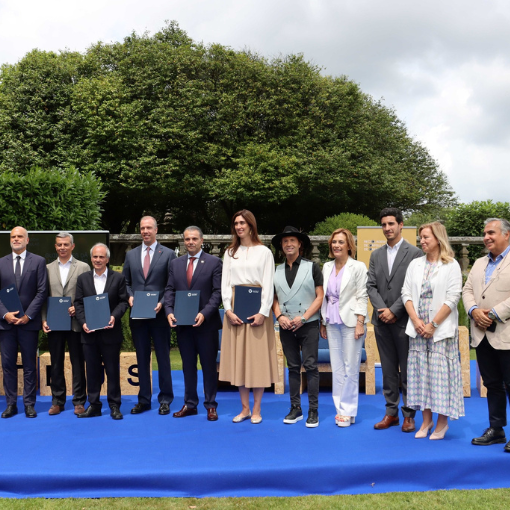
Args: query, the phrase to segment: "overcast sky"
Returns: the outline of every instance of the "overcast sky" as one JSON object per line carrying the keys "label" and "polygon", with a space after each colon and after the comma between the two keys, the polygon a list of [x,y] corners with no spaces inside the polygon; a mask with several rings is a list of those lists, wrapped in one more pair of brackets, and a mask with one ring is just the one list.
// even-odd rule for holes
{"label": "overcast sky", "polygon": [[393,108],[408,127],[409,133],[424,144],[449,178],[450,183],[461,201],[484,200],[509,201],[510,119],[510,2],[506,0],[349,0],[90,0],[79,2],[67,0],[0,0],[0,63],[15,63],[33,48],[57,51],[63,49],[83,51],[94,42],[120,41],[132,31],[154,33],[163,27],[166,20],[176,20],[192,39],[206,43],[220,43],[238,50],[247,48],[268,57],[297,53],[324,69],[322,73],[335,76],[346,75],[359,84],[363,90]]}

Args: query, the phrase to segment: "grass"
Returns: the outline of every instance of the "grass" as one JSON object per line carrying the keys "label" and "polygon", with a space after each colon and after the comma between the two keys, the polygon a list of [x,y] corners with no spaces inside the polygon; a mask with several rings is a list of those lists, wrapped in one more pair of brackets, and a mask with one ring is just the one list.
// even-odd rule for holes
{"label": "grass", "polygon": [[475,509],[481,508],[485,510],[510,508],[510,489],[492,489],[490,490],[459,490],[428,492],[410,492],[358,495],[326,496],[308,496],[288,498],[269,497],[265,498],[113,498],[87,499],[43,499],[39,498],[19,500],[7,499],[0,499],[0,509],[37,509],[45,510],[92,509],[137,510],[141,507],[145,509],[189,509],[210,510],[247,509],[264,510],[273,509],[284,510],[289,509],[317,510],[346,507],[351,510],[371,508],[400,509],[404,507],[408,510],[431,510],[448,508]]}

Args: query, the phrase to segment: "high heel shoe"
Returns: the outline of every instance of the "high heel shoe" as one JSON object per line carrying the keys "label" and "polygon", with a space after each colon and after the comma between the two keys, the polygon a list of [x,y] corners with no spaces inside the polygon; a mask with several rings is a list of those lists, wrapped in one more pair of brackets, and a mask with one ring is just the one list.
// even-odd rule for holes
{"label": "high heel shoe", "polygon": [[449,428],[448,425],[445,425],[438,433],[437,429],[432,433],[429,439],[432,440],[439,440],[443,439],[446,433]]}
{"label": "high heel shoe", "polygon": [[424,429],[422,424],[422,427],[416,432],[415,437],[415,438],[419,439],[422,438],[426,438],[431,429],[433,428],[434,424],[433,422],[429,422],[431,423],[425,428]]}

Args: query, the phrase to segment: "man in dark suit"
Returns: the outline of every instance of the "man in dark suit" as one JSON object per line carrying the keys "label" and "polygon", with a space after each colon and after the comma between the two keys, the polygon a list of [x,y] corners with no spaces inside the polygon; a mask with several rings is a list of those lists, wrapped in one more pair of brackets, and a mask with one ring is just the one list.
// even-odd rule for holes
{"label": "man in dark suit", "polygon": [[[190,226],[184,232],[184,241],[188,254],[172,261],[165,293],[165,309],[170,326],[177,328],[177,338],[182,360],[185,385],[184,406],[172,416],[179,418],[197,414],[199,400],[197,392],[197,355],[199,356],[203,374],[204,396],[204,405],[207,410],[207,419],[215,422],[218,418],[216,409],[217,377],[216,361],[218,350],[218,331],[222,326],[218,308],[221,302],[221,287],[222,261],[218,258],[202,251],[203,235],[201,229],[195,226]],[[189,290],[200,291],[199,310],[193,326],[179,326],[179,317],[174,315],[175,292]]]}
{"label": "man in dark suit", "polygon": [[35,418],[37,414],[34,408],[36,397],[36,364],[38,340],[38,333],[41,328],[41,309],[47,295],[47,282],[46,263],[44,258],[25,251],[29,241],[28,232],[22,227],[17,226],[10,232],[10,241],[12,253],[0,259],[0,289],[15,284],[25,315],[19,317],[19,310],[9,312],[0,300],[0,350],[2,359],[3,379],[7,408],[2,414],[2,418],[8,418],[17,414],[17,354],[19,345],[22,358],[24,378],[23,398],[26,418]]}
{"label": "man in dark suit", "polygon": [[[118,420],[124,418],[120,411],[121,401],[120,376],[120,350],[123,339],[121,319],[128,307],[128,296],[125,279],[121,274],[107,268],[110,256],[110,252],[107,246],[102,243],[98,243],[91,248],[91,259],[94,269],[80,275],[77,280],[75,306],[76,317],[83,330],[81,337],[86,365],[87,391],[90,405],[84,413],[78,414],[78,418],[84,418],[100,416],[102,404],[100,400],[100,394],[103,377],[103,363],[107,378],[107,398],[110,409],[110,414],[113,419]],[[104,329],[94,331],[89,329],[86,322],[84,303],[85,297],[98,295],[107,292],[111,317],[108,326]]]}
{"label": "man in dark suit", "polygon": [[415,430],[415,411],[407,407],[407,362],[409,346],[409,339],[405,332],[408,316],[401,298],[401,291],[409,263],[415,258],[423,255],[422,251],[410,244],[402,238],[403,220],[402,212],[395,208],[384,208],[379,215],[383,232],[387,240],[387,244],[371,253],[367,285],[368,294],[373,307],[372,321],[380,356],[383,375],[383,392],[386,402],[386,413],[383,419],[373,426],[379,430],[399,425],[398,407],[400,399],[399,384],[399,369],[401,374],[404,422],[402,426],[402,432],[411,432]]}
{"label": "man in dark suit", "polygon": [[49,410],[49,415],[57,415],[64,410],[66,399],[66,385],[64,373],[65,345],[67,340],[72,370],[74,414],[80,414],[85,411],[84,406],[86,399],[86,390],[85,367],[81,336],[82,329],[75,316],[75,309],[74,305],[77,279],[79,275],[91,269],[89,265],[76,259],[72,255],[75,246],[73,236],[68,232],[60,232],[56,237],[55,247],[58,255],[56,260],[47,265],[49,292],[50,297],[71,297],[71,305],[68,311],[71,318],[71,331],[51,331],[47,322],[47,307],[43,305],[42,314],[42,324],[43,330],[48,336],[48,341],[51,358],[51,377],[52,405]]}
{"label": "man in dark suit", "polygon": [[140,386],[138,398],[138,402],[131,411],[132,414],[138,414],[151,409],[152,390],[151,385],[151,338],[152,338],[157,361],[160,392],[158,396],[159,408],[159,414],[166,415],[170,413],[170,405],[174,399],[172,383],[170,360],[170,329],[163,308],[164,291],[170,268],[170,262],[176,257],[174,251],[158,243],[156,239],[157,230],[157,222],[153,217],[147,216],[140,219],[140,230],[143,240],[143,244],[128,252],[124,263],[123,274],[126,280],[129,297],[129,304],[132,308],[134,301],[134,292],[139,291],[159,291],[159,301],[156,309],[156,318],[129,320],[136,351]]}

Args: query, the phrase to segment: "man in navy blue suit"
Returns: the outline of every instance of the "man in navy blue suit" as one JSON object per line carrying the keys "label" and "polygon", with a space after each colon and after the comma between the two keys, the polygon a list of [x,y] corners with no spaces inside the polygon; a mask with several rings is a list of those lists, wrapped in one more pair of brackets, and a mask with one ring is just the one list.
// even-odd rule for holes
{"label": "man in navy blue suit", "polygon": [[19,345],[22,358],[24,381],[23,398],[26,418],[35,418],[37,414],[34,408],[36,397],[36,364],[38,340],[38,333],[42,326],[41,315],[41,310],[47,295],[47,279],[46,262],[44,258],[25,251],[29,241],[28,232],[22,227],[17,226],[11,231],[10,238],[12,253],[0,259],[0,289],[15,284],[25,313],[19,318],[19,311],[9,312],[0,300],[0,350],[2,359],[3,379],[7,408],[2,414],[2,418],[8,418],[17,414],[17,354]]}
{"label": "man in navy blue suit", "polygon": [[170,413],[170,405],[174,399],[172,383],[170,360],[170,329],[163,308],[164,289],[168,278],[171,261],[176,258],[175,252],[157,242],[156,235],[158,230],[156,220],[150,216],[144,216],[140,221],[140,230],[143,240],[143,244],[128,252],[124,263],[123,274],[126,280],[129,297],[129,305],[133,307],[135,291],[159,291],[159,301],[156,309],[156,318],[129,320],[137,356],[138,372],[140,384],[138,402],[131,411],[132,414],[138,414],[151,409],[151,401],[152,393],[150,376],[152,368],[150,364],[151,346],[151,337],[154,344],[154,348],[158,364],[158,371],[160,392],[158,396],[159,406],[159,414],[166,415]]}
{"label": "man in navy blue suit", "polygon": [[[165,309],[170,326],[177,328],[177,339],[182,359],[185,386],[184,405],[180,410],[172,415],[177,418],[198,414],[197,408],[199,401],[197,390],[197,355],[199,356],[203,374],[204,394],[204,405],[207,410],[207,419],[215,422],[218,418],[216,409],[217,377],[216,361],[218,349],[218,330],[222,328],[220,315],[222,262],[219,258],[209,255],[202,250],[203,234],[199,227],[191,226],[184,231],[184,242],[188,254],[172,261],[165,293]],[[179,326],[179,317],[174,315],[175,291],[190,290],[200,291],[199,310],[193,326]]]}

